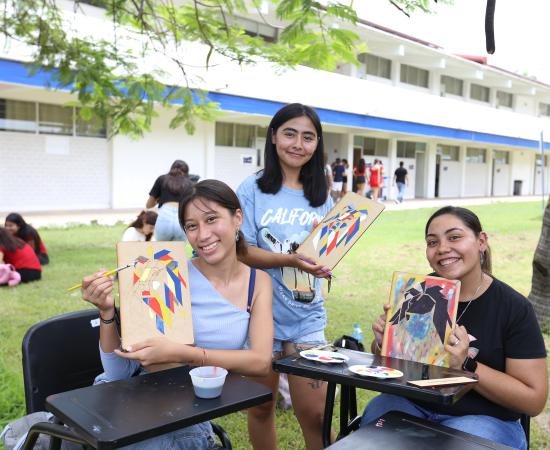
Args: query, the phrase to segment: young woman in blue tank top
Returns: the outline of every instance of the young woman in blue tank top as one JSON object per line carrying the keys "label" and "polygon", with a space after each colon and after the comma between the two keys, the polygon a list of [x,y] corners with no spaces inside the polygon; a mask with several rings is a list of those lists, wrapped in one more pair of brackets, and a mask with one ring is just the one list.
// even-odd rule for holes
{"label": "young woman in blue tank top", "polygon": [[[247,255],[240,258],[250,266],[266,269],[273,279],[274,357],[295,352],[302,349],[325,343],[324,329],[326,324],[326,316],[319,278],[329,276],[328,268],[299,259],[294,251],[310,233],[314,225],[330,211],[332,205],[324,172],[324,154],[322,130],[319,118],[314,110],[301,104],[290,104],[277,111],[268,128],[265,150],[265,170],[248,178],[242,183],[237,192],[243,207],[243,231],[249,247]],[[300,424],[308,449],[323,448],[321,436],[326,389],[326,383],[295,376],[289,376],[290,391],[295,414]],[[270,450],[276,447],[274,420],[274,402],[249,410],[249,427],[254,449]],[[278,374],[272,372],[263,382],[271,386],[276,399]]]}
{"label": "young woman in blue tank top", "polygon": [[[179,217],[191,245],[198,256],[188,263],[195,346],[179,344],[162,337],[148,339],[122,352],[116,325],[111,319],[115,316],[113,292],[113,277],[101,278],[101,272],[83,279],[82,295],[84,299],[98,307],[100,316],[100,352],[105,373],[100,376],[99,382],[127,378],[154,364],[183,363],[194,365],[214,365],[249,376],[264,376],[270,371],[273,334],[273,324],[271,306],[272,291],[270,277],[264,272],[252,269],[237,260],[237,255],[245,255],[247,248],[240,228],[242,221],[242,212],[237,196],[226,184],[216,180],[205,180],[195,185],[180,202]],[[133,448],[146,449],[170,448],[187,449],[211,449],[214,444],[210,423],[203,423],[136,444]]]}

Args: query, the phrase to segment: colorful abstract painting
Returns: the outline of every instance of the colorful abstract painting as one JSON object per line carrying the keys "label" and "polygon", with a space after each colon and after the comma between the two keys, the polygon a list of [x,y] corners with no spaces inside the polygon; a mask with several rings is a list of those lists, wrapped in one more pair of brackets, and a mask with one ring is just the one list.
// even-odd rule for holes
{"label": "colorful abstract painting", "polygon": [[444,347],[455,323],[460,291],[460,281],[441,278],[400,272],[395,272],[393,276],[391,291],[382,348],[382,355],[436,365],[448,366],[448,356]]}
{"label": "colorful abstract painting", "polygon": [[181,343],[193,343],[193,336],[187,265],[184,243],[178,242],[122,242],[117,245],[118,264],[127,264],[135,260],[134,268],[119,272],[119,286],[121,313],[122,342],[124,347],[154,336],[164,336]]}
{"label": "colorful abstract painting", "polygon": [[384,205],[352,192],[348,192],[318,225],[298,249],[297,253],[307,258],[318,262],[328,267],[332,270],[384,209]]}

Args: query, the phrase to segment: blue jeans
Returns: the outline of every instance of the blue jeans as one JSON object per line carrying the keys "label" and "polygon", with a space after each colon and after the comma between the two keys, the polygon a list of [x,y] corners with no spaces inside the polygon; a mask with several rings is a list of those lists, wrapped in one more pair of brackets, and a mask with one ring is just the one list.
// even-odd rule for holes
{"label": "blue jeans", "polygon": [[165,204],[160,208],[155,226],[154,236],[157,241],[187,241],[186,236],[179,222],[178,215],[178,209],[177,207]]}
{"label": "blue jeans", "polygon": [[274,339],[273,344],[273,349],[272,351],[274,355],[283,352],[284,342],[291,342],[295,344],[302,349],[307,349],[328,343],[325,338],[324,330],[320,330],[314,332],[285,341]]}
{"label": "blue jeans", "polygon": [[406,185],[404,184],[406,183],[399,182],[395,183],[397,184],[398,192],[397,199],[400,203],[403,202],[404,194]]}
{"label": "blue jeans", "polygon": [[361,425],[371,423],[389,411],[400,411],[420,418],[427,419],[445,426],[490,440],[522,450],[527,450],[526,436],[519,421],[505,421],[491,416],[481,415],[473,415],[455,416],[439,414],[419,406],[413,402],[403,397],[387,394],[381,394],[370,401],[365,410],[361,421]]}
{"label": "blue jeans", "polygon": [[122,447],[121,450],[210,450],[218,448],[215,440],[210,422],[204,422],[184,428],[139,442],[131,445]]}

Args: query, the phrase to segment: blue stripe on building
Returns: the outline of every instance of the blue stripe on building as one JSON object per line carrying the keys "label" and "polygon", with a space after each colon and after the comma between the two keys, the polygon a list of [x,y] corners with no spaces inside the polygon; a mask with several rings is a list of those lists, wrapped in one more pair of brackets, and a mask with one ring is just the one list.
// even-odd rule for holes
{"label": "blue stripe on building", "polygon": [[[534,140],[479,132],[399,120],[385,118],[319,108],[315,108],[323,123],[351,127],[423,136],[467,141],[475,143],[494,144],[535,149],[539,148],[539,140]],[[207,96],[213,101],[219,103],[221,110],[251,114],[271,116],[284,105],[284,103],[261,99],[211,92]],[[40,71],[30,76],[27,67],[21,62],[0,59],[0,82],[13,83],[43,88],[49,86],[51,82],[50,74]],[[550,142],[545,142],[545,149],[550,149]]]}

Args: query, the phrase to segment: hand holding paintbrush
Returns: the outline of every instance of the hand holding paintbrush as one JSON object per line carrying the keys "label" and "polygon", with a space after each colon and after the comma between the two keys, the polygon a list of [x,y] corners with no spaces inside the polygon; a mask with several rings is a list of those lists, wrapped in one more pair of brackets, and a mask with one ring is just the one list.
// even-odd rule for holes
{"label": "hand holding paintbrush", "polygon": [[[139,258],[132,262],[128,264],[106,272],[101,274],[100,277],[107,277],[119,272],[120,271],[130,267],[135,267],[135,265],[143,260],[147,260],[147,258],[143,257],[139,257]],[[74,290],[78,289],[82,287],[82,283],[75,285],[67,289],[67,292],[70,292]]]}

